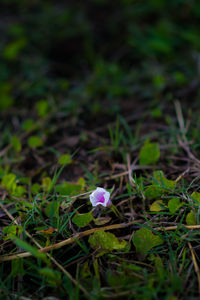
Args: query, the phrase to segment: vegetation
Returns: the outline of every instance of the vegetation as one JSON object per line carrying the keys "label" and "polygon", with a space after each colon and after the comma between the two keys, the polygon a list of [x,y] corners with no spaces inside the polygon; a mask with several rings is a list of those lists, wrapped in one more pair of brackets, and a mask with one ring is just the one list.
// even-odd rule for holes
{"label": "vegetation", "polygon": [[[168,300],[185,299],[199,299],[200,291],[199,247],[200,243],[200,185],[199,158],[200,142],[199,113],[200,5],[198,1],[121,0],[49,1],[2,0],[0,6],[1,23],[0,98],[0,214],[1,218],[0,299],[68,299],[72,300],[91,299],[164,299]],[[104,187],[111,195],[112,206],[104,207],[100,205],[92,207],[89,196],[98,187]]]}

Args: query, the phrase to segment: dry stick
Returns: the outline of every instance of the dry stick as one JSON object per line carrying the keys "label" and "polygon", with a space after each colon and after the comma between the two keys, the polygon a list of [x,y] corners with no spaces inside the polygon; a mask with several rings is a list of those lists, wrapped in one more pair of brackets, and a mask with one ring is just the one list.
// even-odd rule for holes
{"label": "dry stick", "polygon": [[188,242],[188,245],[190,249],[193,262],[195,271],[197,276],[198,284],[199,294],[200,296],[200,272],[196,259],[194,251],[190,242]]}
{"label": "dry stick", "polygon": [[[52,250],[58,249],[62,247],[73,243],[77,241],[76,240],[81,238],[92,234],[96,231],[100,229],[102,229],[106,231],[109,230],[119,229],[122,228],[127,227],[134,224],[135,223],[137,223],[137,221],[134,222],[126,223],[110,225],[103,227],[95,228],[87,230],[83,232],[79,233],[72,237],[58,243],[42,248],[39,249],[39,252],[48,252]],[[28,252],[24,252],[22,253],[14,254],[0,257],[0,262],[13,260],[16,259],[28,257],[32,256],[32,254]],[[179,227],[177,226],[170,226],[168,227],[157,227],[154,229],[159,231],[163,230],[164,231],[175,230]],[[188,225],[180,224],[184,227],[191,230],[196,229],[200,229],[200,225]]]}
{"label": "dry stick", "polygon": [[175,102],[175,108],[176,112],[179,125],[181,131],[183,135],[184,136],[185,136],[186,130],[183,117],[181,106],[179,101],[177,99]]}
{"label": "dry stick", "polygon": [[47,253],[47,255],[56,266],[63,272],[66,276],[67,277],[74,283],[74,285],[78,286],[81,291],[89,298],[87,299],[91,299],[91,296],[90,295],[84,287],[74,279],[68,271],[66,271],[66,269],[60,264],[59,264],[55,258],[51,256]]}
{"label": "dry stick", "polygon": [[84,196],[91,193],[91,190],[90,192],[86,192],[81,194],[76,195],[76,196],[62,195],[55,195],[58,197],[62,197],[67,198],[67,197],[71,199],[77,198],[83,196]]}
{"label": "dry stick", "polygon": [[195,157],[192,153],[188,145],[188,143],[185,139],[184,143],[178,136],[178,140],[179,144],[185,151],[188,155],[188,156],[191,160],[199,165],[200,165],[200,160]]}
{"label": "dry stick", "polygon": [[[52,250],[58,249],[62,247],[73,243],[77,241],[76,240],[81,238],[92,234],[96,231],[100,229],[103,229],[104,231],[118,229],[122,228],[127,227],[133,224],[131,221],[130,223],[126,223],[110,225],[103,227],[95,228],[84,231],[79,233],[74,236],[67,239],[58,243],[51,245],[47,247],[41,248],[38,250],[41,252],[48,252]],[[20,258],[24,258],[27,257],[32,256],[32,254],[28,252],[24,252],[22,253],[4,256],[0,257],[0,262],[4,261],[8,261]],[[134,223],[138,223],[135,221]]]}
{"label": "dry stick", "polygon": [[104,180],[108,180],[123,176],[127,175],[129,172],[130,171],[127,171],[123,172],[109,176],[105,177]]}
{"label": "dry stick", "polygon": [[[157,227],[153,229],[160,231],[163,230],[163,231],[166,230],[166,231],[175,230],[179,227],[177,226],[171,226],[167,227]],[[180,225],[188,229],[200,229],[200,225],[188,225],[182,224]]]}
{"label": "dry stick", "polygon": [[[74,284],[78,286],[83,293],[90,299],[91,298],[89,293],[86,291],[84,287],[73,278],[69,272],[68,272],[48,253],[47,254],[47,255],[54,264],[70,279]],[[15,224],[18,225],[18,223],[14,218],[4,206],[0,201],[0,206],[2,209]],[[30,238],[39,249],[40,252],[43,249],[41,245],[25,230],[25,234]],[[5,261],[2,256],[1,258],[0,256],[0,262],[3,261]],[[21,254],[18,254],[16,258],[20,258],[19,255]],[[30,254],[29,251],[28,254]],[[5,199],[5,194],[4,197]],[[10,260],[9,258],[8,260]]]}
{"label": "dry stick", "polygon": [[132,176],[132,174],[131,174],[135,164],[136,160],[137,162],[137,157],[136,159],[132,166],[131,165],[131,160],[129,152],[127,155],[127,166],[128,170],[129,180],[132,186],[135,187],[135,181]]}
{"label": "dry stick", "polygon": [[180,181],[185,175],[186,174],[190,171],[190,168],[188,168],[178,176],[175,181],[176,183]]}
{"label": "dry stick", "polygon": [[[129,171],[124,171],[126,172],[123,172],[116,174],[105,177],[104,176],[104,180],[109,180],[119,177],[124,176],[129,174]],[[136,165],[132,167],[131,170],[132,171],[146,169],[150,169],[154,168],[151,166],[142,166]]]}

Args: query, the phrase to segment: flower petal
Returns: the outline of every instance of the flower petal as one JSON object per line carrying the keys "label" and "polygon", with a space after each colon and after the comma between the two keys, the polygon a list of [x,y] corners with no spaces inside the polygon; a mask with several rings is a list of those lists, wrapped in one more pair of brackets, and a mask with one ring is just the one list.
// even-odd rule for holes
{"label": "flower petal", "polygon": [[90,200],[92,204],[92,206],[96,206],[100,204],[101,205],[105,207],[111,205],[110,197],[110,193],[108,192],[103,188],[97,187],[98,188],[94,191],[92,193],[90,196]]}

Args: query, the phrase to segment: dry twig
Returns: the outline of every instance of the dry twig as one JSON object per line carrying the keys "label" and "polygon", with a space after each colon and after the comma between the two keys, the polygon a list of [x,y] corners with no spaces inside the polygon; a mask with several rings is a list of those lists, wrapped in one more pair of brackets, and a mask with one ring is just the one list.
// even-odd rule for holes
{"label": "dry twig", "polygon": [[200,296],[200,272],[199,267],[197,263],[197,261],[195,255],[194,248],[193,250],[192,246],[190,242],[188,242],[188,246],[189,246],[193,262],[195,271],[196,272],[198,284],[199,294]]}

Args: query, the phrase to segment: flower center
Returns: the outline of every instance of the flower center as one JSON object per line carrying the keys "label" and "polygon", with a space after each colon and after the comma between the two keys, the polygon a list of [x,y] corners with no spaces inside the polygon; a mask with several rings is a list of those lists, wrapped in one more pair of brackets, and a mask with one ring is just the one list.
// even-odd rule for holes
{"label": "flower center", "polygon": [[104,203],[105,201],[104,194],[106,193],[98,193],[96,196],[97,202]]}

